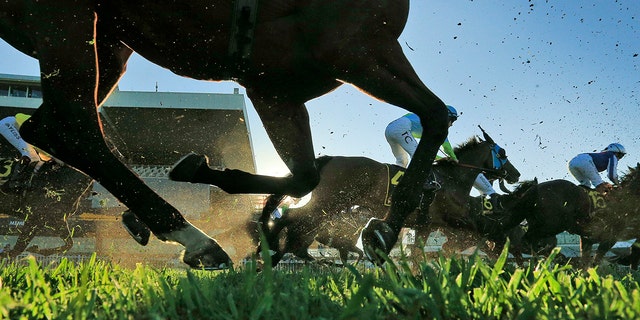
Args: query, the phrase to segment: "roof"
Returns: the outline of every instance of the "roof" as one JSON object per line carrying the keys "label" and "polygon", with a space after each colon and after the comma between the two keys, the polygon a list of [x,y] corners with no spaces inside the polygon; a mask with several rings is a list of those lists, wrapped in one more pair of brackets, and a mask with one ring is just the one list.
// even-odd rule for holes
{"label": "roof", "polygon": [[203,109],[226,110],[245,110],[244,95],[240,94],[198,93],[159,92],[125,91],[115,91],[104,104],[104,106],[115,107],[161,108]]}

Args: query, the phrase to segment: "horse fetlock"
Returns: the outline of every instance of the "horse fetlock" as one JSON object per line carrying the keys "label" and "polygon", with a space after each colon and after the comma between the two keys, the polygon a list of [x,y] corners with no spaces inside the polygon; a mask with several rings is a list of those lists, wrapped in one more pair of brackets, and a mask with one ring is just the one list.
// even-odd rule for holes
{"label": "horse fetlock", "polygon": [[172,167],[169,172],[169,178],[174,181],[190,182],[194,182],[197,172],[203,168],[208,168],[209,159],[204,155],[199,155],[195,153],[189,153],[177,161]]}
{"label": "horse fetlock", "polygon": [[231,259],[229,256],[216,241],[208,236],[199,229],[187,222],[186,226],[178,230],[169,233],[159,234],[155,234],[158,238],[166,242],[177,243],[182,244],[185,248],[182,257],[183,262],[195,269],[214,270],[219,270],[231,267]]}
{"label": "horse fetlock", "polygon": [[397,240],[397,233],[385,222],[378,219],[372,218],[363,229],[356,245],[367,257],[371,261],[379,265],[383,264],[386,258],[378,253],[380,252],[385,255],[389,254],[394,245]]}
{"label": "horse fetlock", "polygon": [[[122,222],[125,229],[134,239],[135,241],[144,246],[148,243],[151,233],[148,227],[140,220],[137,217],[134,213],[129,210],[122,213]],[[164,238],[160,240],[165,240]]]}

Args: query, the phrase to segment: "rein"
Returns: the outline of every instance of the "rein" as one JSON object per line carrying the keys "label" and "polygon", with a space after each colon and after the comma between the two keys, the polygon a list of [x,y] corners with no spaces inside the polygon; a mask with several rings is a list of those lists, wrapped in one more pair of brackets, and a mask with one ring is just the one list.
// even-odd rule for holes
{"label": "rein", "polygon": [[487,172],[493,174],[494,174],[499,177],[503,176],[502,172],[504,172],[504,170],[489,168],[481,167],[467,164],[461,163],[455,163],[456,166],[464,167],[469,168],[476,169]]}

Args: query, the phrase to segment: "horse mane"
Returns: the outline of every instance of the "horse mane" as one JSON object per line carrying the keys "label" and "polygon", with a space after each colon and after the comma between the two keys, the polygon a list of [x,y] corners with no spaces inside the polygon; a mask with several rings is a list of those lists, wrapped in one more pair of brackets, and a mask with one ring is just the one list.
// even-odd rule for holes
{"label": "horse mane", "polygon": [[623,175],[620,177],[619,181],[621,186],[626,187],[630,184],[633,184],[634,181],[636,185],[638,181],[639,181],[638,176],[640,173],[640,164],[639,162],[635,168],[631,167],[628,167],[628,171]]}
{"label": "horse mane", "polygon": [[456,154],[465,152],[467,150],[472,148],[485,141],[480,140],[477,136],[473,136],[469,138],[464,142],[460,144],[453,149]]}
{"label": "horse mane", "polygon": [[436,160],[433,162],[433,166],[442,167],[450,167],[457,166],[457,163],[450,161],[446,159],[442,159],[440,160]]}
{"label": "horse mane", "polygon": [[330,161],[335,157],[332,156],[324,155],[315,159],[315,163],[318,170],[320,170]]}
{"label": "horse mane", "polygon": [[516,194],[524,190],[528,190],[529,188],[537,185],[538,183],[538,181],[536,177],[535,179],[523,181],[519,182],[517,186],[512,192],[512,194]]}

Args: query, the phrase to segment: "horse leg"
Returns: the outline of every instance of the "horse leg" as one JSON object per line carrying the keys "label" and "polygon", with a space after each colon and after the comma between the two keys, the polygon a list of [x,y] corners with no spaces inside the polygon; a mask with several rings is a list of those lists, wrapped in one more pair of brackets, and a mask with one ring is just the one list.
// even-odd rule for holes
{"label": "horse leg", "polygon": [[10,257],[15,258],[23,252],[28,250],[28,246],[35,237],[42,229],[44,227],[45,221],[38,219],[33,215],[28,215],[24,221],[24,225],[18,230],[19,234],[16,243],[12,249],[7,253]]}
{"label": "horse leg", "polygon": [[[338,248],[339,254],[340,259],[343,266],[346,266],[348,263],[349,255],[350,251],[348,249],[344,248]],[[359,261],[360,256],[359,254],[358,259]],[[357,265],[357,262],[356,263]]]}
{"label": "horse leg", "polygon": [[287,250],[285,251],[290,252],[293,254],[297,257],[305,261],[311,262],[312,261],[317,261],[314,257],[309,254],[308,249],[311,244],[312,243],[304,240],[306,239],[303,238],[299,239],[295,239],[295,241],[300,241],[302,242],[297,242],[294,244],[290,245],[291,247]]}
{"label": "horse leg", "polygon": [[[280,250],[280,234],[287,228],[285,234],[285,239],[288,239],[290,220],[289,215],[283,215],[281,218],[273,220],[273,226],[268,226],[270,213],[274,210],[270,210],[272,207],[269,203],[275,199],[270,197],[262,212],[263,217],[269,209],[269,216],[268,214],[266,220],[262,221],[262,216],[260,223],[260,231],[262,235],[262,239],[266,241],[273,266],[277,265],[286,251]],[[257,249],[257,255],[261,260],[262,245],[260,243]]]}
{"label": "horse leg", "polygon": [[56,247],[48,248],[44,248],[30,247],[25,250],[32,253],[39,254],[45,256],[50,256],[48,255],[63,253],[67,251],[73,247],[73,240],[70,235],[66,237],[59,237],[64,241],[63,245]]}
{"label": "horse leg", "polygon": [[580,237],[581,257],[581,265],[583,268],[587,268],[591,266],[591,262],[593,261],[591,256],[593,244],[595,244],[595,242],[587,237],[582,236]]}
{"label": "horse leg", "polygon": [[203,160],[202,156],[188,155],[177,163],[170,171],[170,176],[172,180],[215,185],[228,193],[246,193],[288,195],[295,197],[301,197],[309,193],[319,182],[319,174],[315,164],[315,160],[308,114],[305,105],[288,99],[264,95],[258,91],[247,88],[247,94],[251,99],[276,150],[281,158],[290,170],[291,174],[284,177],[276,177],[253,174],[239,170],[219,170],[210,168]]}
{"label": "horse leg", "polygon": [[599,264],[602,260],[603,259],[605,254],[612,248],[615,243],[614,241],[601,241],[598,246],[595,256],[593,260],[593,265],[595,266]]}
{"label": "horse leg", "polygon": [[[407,217],[418,205],[422,191],[422,186],[425,182],[431,169],[432,162],[435,157],[439,147],[445,139],[448,131],[446,107],[444,103],[423,84],[402,52],[402,47],[394,40],[392,45],[374,48],[369,47],[364,56],[361,51],[353,51],[354,55],[343,60],[350,62],[350,66],[340,66],[346,69],[336,77],[353,84],[377,98],[405,109],[418,115],[423,127],[423,133],[417,149],[402,179],[394,191],[392,205],[388,214],[383,220],[371,221],[363,231],[361,236],[365,252],[372,260],[381,261],[374,249],[381,249],[383,253],[388,254],[397,240],[398,235]],[[374,43],[390,43],[388,40]]]}
{"label": "horse leg", "polygon": [[12,249],[2,253],[11,258],[15,258],[19,255],[27,250],[28,245],[35,237],[35,232],[24,232],[25,228],[23,226],[23,229],[19,235],[15,245]]}
{"label": "horse leg", "polygon": [[640,260],[640,245],[637,239],[633,244],[631,248],[630,259],[630,264],[631,270],[637,270]]}
{"label": "horse leg", "polygon": [[[111,153],[104,139],[101,122],[97,112],[99,93],[106,95],[116,83],[98,84],[98,73],[96,61],[106,59],[111,61],[114,68],[110,76],[99,79],[115,81],[124,69],[123,60],[118,64],[113,62],[127,56],[126,51],[112,52],[119,59],[111,58],[104,52],[98,58],[95,40],[95,15],[92,11],[51,9],[59,13],[54,20],[33,22],[40,36],[35,39],[42,76],[41,81],[43,96],[43,104],[21,128],[21,133],[26,140],[95,179],[139,217],[160,240],[177,242],[185,246],[186,250],[183,261],[192,267],[220,268],[228,265],[230,258],[215,241],[189,223],[177,210],[160,197]],[[76,38],[67,35],[79,33]]]}

